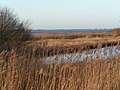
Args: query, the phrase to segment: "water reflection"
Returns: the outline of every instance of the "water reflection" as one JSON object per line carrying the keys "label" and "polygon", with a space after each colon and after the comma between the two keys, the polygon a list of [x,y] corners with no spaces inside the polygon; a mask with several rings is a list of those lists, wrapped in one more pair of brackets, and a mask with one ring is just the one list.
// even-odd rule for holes
{"label": "water reflection", "polygon": [[74,53],[61,55],[57,55],[50,57],[45,58],[45,62],[43,62],[47,64],[54,63],[63,63],[69,61],[75,62],[76,61],[90,60],[101,59],[106,59],[106,60],[110,57],[114,57],[118,55],[120,55],[120,46],[112,46],[110,47],[102,48],[98,50],[99,49],[88,50],[90,51],[84,51],[81,53]]}

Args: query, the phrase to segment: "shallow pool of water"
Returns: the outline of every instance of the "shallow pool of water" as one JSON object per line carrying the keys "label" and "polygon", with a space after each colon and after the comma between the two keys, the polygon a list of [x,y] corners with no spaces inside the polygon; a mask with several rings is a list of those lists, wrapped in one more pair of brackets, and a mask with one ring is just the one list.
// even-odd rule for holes
{"label": "shallow pool of water", "polygon": [[44,63],[48,64],[53,63],[62,63],[70,61],[74,62],[77,61],[89,60],[102,59],[106,59],[106,60],[111,57],[116,57],[114,56],[120,55],[120,46],[110,46],[112,47],[107,47],[99,49],[100,50],[96,49],[85,51],[84,51],[81,53],[74,53],[61,55],[57,55],[49,57],[44,58]]}

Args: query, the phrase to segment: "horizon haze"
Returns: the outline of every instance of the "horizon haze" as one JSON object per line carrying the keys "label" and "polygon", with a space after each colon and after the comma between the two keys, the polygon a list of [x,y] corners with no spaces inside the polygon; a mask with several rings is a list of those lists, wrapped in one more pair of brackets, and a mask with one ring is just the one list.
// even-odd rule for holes
{"label": "horizon haze", "polygon": [[26,20],[29,19],[30,23],[31,23],[30,28],[35,29],[93,29],[98,28],[96,29],[103,28],[107,28],[107,29],[119,27],[120,25],[120,4],[120,0],[91,0],[93,1],[87,0],[47,0],[19,0],[21,1],[13,0],[1,0],[0,2],[0,6],[3,7],[7,7],[11,9],[9,10],[14,10],[15,14],[17,14],[22,20]]}

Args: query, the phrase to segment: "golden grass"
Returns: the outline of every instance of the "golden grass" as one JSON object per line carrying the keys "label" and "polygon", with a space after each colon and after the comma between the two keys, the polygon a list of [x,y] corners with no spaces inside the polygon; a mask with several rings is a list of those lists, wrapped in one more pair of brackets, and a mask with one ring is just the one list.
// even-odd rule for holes
{"label": "golden grass", "polygon": [[40,46],[42,41],[42,43],[46,43],[46,46],[52,47],[57,46],[65,46],[80,45],[84,45],[93,44],[94,45],[100,43],[116,42],[120,42],[120,38],[118,37],[114,38],[85,38],[71,39],[66,39],[68,40],[64,39],[51,39],[41,40],[35,41],[29,44],[31,46]]}
{"label": "golden grass", "polygon": [[87,32],[81,33],[83,32],[79,33],[70,33],[66,34],[62,33],[49,33],[33,34],[33,36],[34,38],[32,42],[29,42],[29,45],[33,46],[37,46],[36,45],[38,46],[42,43],[40,42],[45,43],[47,44],[45,45],[51,47],[58,46],[68,46],[77,45],[81,45],[94,44],[94,45],[99,43],[116,42],[120,42],[120,32],[117,31],[120,31],[119,28],[116,32],[116,28],[115,30],[108,32]]}
{"label": "golden grass", "polygon": [[[58,46],[58,47],[62,46],[65,47],[65,48],[61,49],[63,50],[67,53],[69,53],[65,46],[80,45],[78,46],[91,44],[93,45],[97,43],[119,42],[120,42],[120,37],[118,32],[117,35],[115,31],[115,33],[111,32],[107,33],[106,32],[104,33],[81,33],[67,34],[69,35],[63,34],[49,34],[42,34],[34,35],[35,39],[33,41],[27,42],[27,46],[22,48],[14,49],[11,51],[4,51],[0,53],[0,90],[120,90],[120,56],[117,56],[113,58],[112,56],[110,57],[106,60],[96,60],[98,59],[91,61],[87,60],[74,62],[70,62],[58,64],[43,64],[43,58],[49,53],[48,50],[55,55],[55,51],[60,49],[62,48],[57,48],[53,46]],[[53,48],[50,50],[49,46]],[[78,35],[80,37],[75,37]],[[41,35],[43,35],[42,37],[41,39]],[[43,55],[43,57],[40,56]]]}
{"label": "golden grass", "polygon": [[23,56],[19,56],[17,55],[15,50],[10,51],[12,52],[8,52],[2,51],[4,52],[0,53],[0,90],[120,90],[120,56],[113,58],[112,57],[107,60],[102,60],[86,61],[80,62],[80,61],[73,63],[69,62],[62,64],[50,64],[48,65],[42,64],[42,60],[41,59],[31,58],[27,59],[25,55]]}

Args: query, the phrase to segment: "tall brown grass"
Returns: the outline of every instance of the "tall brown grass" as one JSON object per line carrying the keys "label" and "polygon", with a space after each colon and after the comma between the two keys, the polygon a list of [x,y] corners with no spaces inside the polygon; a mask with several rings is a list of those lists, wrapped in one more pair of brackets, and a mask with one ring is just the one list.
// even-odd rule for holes
{"label": "tall brown grass", "polygon": [[[28,46],[10,50],[12,51],[2,51],[0,54],[0,90],[120,90],[120,56],[112,57],[112,56],[106,59],[97,59],[92,61],[87,59],[86,60],[73,62],[59,63],[44,64],[43,61],[44,61],[44,57],[59,54],[69,53],[72,49],[73,50],[73,52],[76,47],[75,53],[77,49],[81,52],[83,49],[84,51],[83,46],[79,45],[80,46],[64,47],[64,45],[62,50],[60,46],[56,47],[51,47],[47,46],[48,42],[44,41],[44,39],[43,38],[39,44],[41,45],[34,44],[36,45],[30,45],[28,44],[32,42],[27,42]],[[103,43],[101,43],[94,47],[96,47],[101,48],[102,44]],[[117,43],[118,42],[120,40],[116,39]],[[85,43],[86,48],[88,49],[88,48]]]}
{"label": "tall brown grass", "polygon": [[120,30],[119,28],[116,32],[116,28],[115,30],[107,32],[89,32],[73,33],[67,33],[69,34],[61,33],[47,33],[33,34],[34,39],[33,37],[32,42],[29,42],[29,45],[34,46],[39,46],[42,42],[46,43],[46,45],[50,47],[59,46],[66,46],[81,45],[79,46],[83,45],[94,44],[94,45],[98,43],[102,43],[115,42],[120,42],[120,32],[117,31],[120,31]]}
{"label": "tall brown grass", "polygon": [[0,90],[120,90],[120,56],[118,56],[114,58],[112,57],[107,60],[103,60],[85,61],[81,62],[79,61],[72,63],[70,62],[58,64],[43,64],[41,58],[37,58],[37,59],[33,57],[29,58],[25,56],[27,55],[19,56],[16,52],[16,50],[13,50],[9,52],[4,51],[1,53],[0,54]]}

